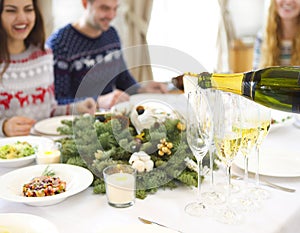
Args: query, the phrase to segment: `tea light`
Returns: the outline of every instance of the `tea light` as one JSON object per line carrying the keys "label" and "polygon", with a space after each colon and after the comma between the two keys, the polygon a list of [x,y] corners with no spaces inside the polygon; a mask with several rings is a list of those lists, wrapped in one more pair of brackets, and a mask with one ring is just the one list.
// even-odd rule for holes
{"label": "tea light", "polygon": [[58,150],[46,150],[42,151],[39,151],[37,155],[36,160],[37,164],[46,164],[59,163],[60,161],[61,152]]}
{"label": "tea light", "polygon": [[106,189],[106,194],[109,205],[116,207],[127,207],[133,205],[135,201],[135,181],[136,171],[131,166],[127,165],[113,165],[106,168],[103,172],[105,181]]}

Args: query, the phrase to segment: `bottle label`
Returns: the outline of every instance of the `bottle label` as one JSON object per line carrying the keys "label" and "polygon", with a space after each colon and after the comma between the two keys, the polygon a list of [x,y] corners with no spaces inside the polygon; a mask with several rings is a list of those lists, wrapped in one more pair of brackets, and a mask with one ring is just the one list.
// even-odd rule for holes
{"label": "bottle label", "polygon": [[199,74],[198,81],[198,85],[202,88],[206,89],[207,88],[211,88],[212,86],[211,82],[211,78],[212,74],[207,72],[203,72]]}
{"label": "bottle label", "polygon": [[[253,72],[247,72],[246,74],[245,72],[243,83],[242,81],[243,89],[242,87],[243,91],[243,95],[248,97],[252,99],[254,99],[255,94],[255,90],[256,84],[252,79],[253,79]],[[254,84],[254,89],[253,87]]]}

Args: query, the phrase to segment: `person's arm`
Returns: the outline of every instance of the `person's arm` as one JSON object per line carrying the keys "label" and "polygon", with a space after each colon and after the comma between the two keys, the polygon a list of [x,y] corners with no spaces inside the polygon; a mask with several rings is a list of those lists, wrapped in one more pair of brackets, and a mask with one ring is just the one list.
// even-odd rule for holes
{"label": "person's arm", "polygon": [[4,118],[2,119],[0,119],[0,128],[1,126],[0,130],[1,128],[0,133],[0,137],[4,137],[5,135],[3,125],[4,127],[4,122],[8,119]]}
{"label": "person's arm", "polygon": [[92,115],[96,112],[97,106],[96,101],[92,98],[86,98],[86,99],[71,104],[61,105],[57,105],[54,101],[52,107],[52,111],[51,116],[70,115],[75,115],[87,113]]}
{"label": "person's arm", "polygon": [[137,82],[130,73],[130,72],[126,70],[117,76],[116,83],[116,88],[120,90],[124,91],[130,95],[138,93],[138,89],[141,87],[139,83],[137,83]]}

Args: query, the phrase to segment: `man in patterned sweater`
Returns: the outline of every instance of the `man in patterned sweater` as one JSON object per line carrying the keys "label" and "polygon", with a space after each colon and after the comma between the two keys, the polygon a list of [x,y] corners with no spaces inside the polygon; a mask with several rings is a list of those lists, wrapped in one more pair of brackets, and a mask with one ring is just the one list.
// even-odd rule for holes
{"label": "man in patterned sweater", "polygon": [[[99,107],[107,109],[119,102],[126,101],[129,99],[129,94],[144,92],[154,92],[165,93],[167,88],[164,84],[155,82],[150,82],[145,86],[140,86],[132,76],[127,69],[121,51],[121,46],[119,37],[116,30],[109,23],[115,18],[118,5],[118,0],[82,0],[84,12],[80,19],[72,24],[68,24],[51,35],[48,39],[46,44],[53,50],[55,66],[55,86],[56,98],[59,104],[63,104],[70,103],[87,96],[91,96],[96,97]],[[81,86],[83,79],[85,84]]]}

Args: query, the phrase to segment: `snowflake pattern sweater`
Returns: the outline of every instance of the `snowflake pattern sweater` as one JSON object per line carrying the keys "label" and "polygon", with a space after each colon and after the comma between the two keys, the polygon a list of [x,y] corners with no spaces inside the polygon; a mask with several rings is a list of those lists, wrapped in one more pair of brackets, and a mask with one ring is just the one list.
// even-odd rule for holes
{"label": "snowflake pattern sweater", "polygon": [[[133,86],[136,82],[127,69],[121,51],[121,46],[119,37],[116,31],[113,27],[106,31],[96,38],[90,38],[76,30],[70,23],[51,35],[45,44],[52,49],[54,56],[55,89],[56,99],[59,104],[63,104],[70,103],[82,98],[88,97],[93,97],[111,92],[115,88],[125,91]],[[86,89],[83,94],[77,92],[85,76],[88,81],[85,83]],[[98,68],[88,73],[97,64]],[[92,77],[87,77],[87,73]],[[139,88],[137,84],[135,89]],[[132,87],[132,94],[134,92]]]}

